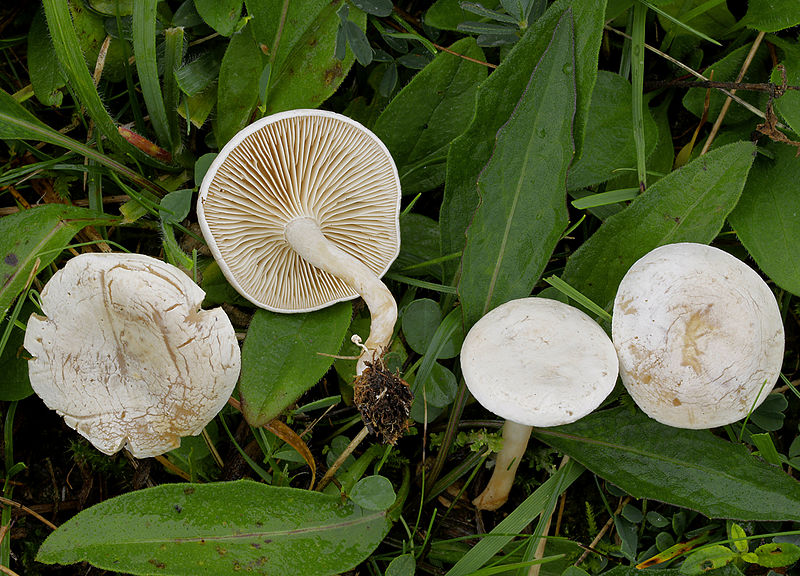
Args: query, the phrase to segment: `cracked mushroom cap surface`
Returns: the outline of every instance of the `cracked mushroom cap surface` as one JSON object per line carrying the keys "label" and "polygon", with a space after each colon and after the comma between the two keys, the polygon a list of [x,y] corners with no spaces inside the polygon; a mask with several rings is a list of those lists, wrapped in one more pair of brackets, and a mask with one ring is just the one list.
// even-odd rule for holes
{"label": "cracked mushroom cap surface", "polygon": [[224,407],[237,381],[240,367],[240,351],[231,322],[221,309],[204,310],[200,307],[205,293],[178,268],[143,254],[82,254],[72,259],[48,281],[40,296],[45,316],[30,315],[23,344],[33,357],[29,362],[29,377],[33,389],[46,405],[64,417],[65,422],[107,455],[126,447],[137,458],[156,456],[178,447],[182,436],[199,434],[208,422]]}
{"label": "cracked mushroom cap surface", "polygon": [[722,426],[739,420],[766,398],[778,377],[783,358],[784,332],[779,309],[773,293],[757,273],[742,261],[722,250],[701,244],[677,243],[656,248],[637,261],[624,276],[614,302],[612,329],[613,340],[619,353],[621,380],[639,407],[653,419],[675,427],[698,429]]}
{"label": "cracked mushroom cap surface", "polygon": [[361,261],[380,278],[397,256],[400,248],[399,215],[401,192],[397,170],[389,152],[377,136],[360,124],[342,115],[320,110],[295,110],[269,116],[246,127],[225,146],[210,167],[201,185],[197,208],[199,222],[210,249],[227,279],[238,292],[257,306],[277,312],[307,312],[359,296],[357,292],[340,279],[310,264],[292,250],[284,235],[286,223],[308,217],[316,222],[325,237],[342,250]]}
{"label": "cracked mushroom cap surface", "polygon": [[464,341],[461,353],[461,365],[466,384],[472,394],[485,408],[506,419],[523,425],[545,427],[574,422],[597,408],[613,389],[618,375],[617,354],[610,339],[601,327],[582,311],[558,301],[537,297],[509,301],[486,314],[471,328]]}

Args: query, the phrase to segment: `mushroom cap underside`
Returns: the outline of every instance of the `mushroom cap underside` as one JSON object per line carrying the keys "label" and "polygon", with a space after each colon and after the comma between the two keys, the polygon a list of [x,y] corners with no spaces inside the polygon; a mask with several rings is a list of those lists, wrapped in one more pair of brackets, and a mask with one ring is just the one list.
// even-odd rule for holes
{"label": "mushroom cap underside", "polygon": [[685,428],[709,428],[732,423],[742,418],[765,399],[778,377],[783,357],[784,332],[778,305],[770,289],[757,273],[737,258],[719,249],[701,244],[679,243],[663,246],[651,251],[632,266],[621,282],[615,299],[612,326],[613,340],[618,351],[622,381],[637,404],[646,414],[664,424]]}
{"label": "mushroom cap underside", "polygon": [[202,183],[198,203],[198,218],[209,247],[231,285],[257,306],[277,312],[306,312],[357,297],[357,292],[340,279],[308,263],[295,253],[284,236],[285,225],[290,221],[305,218],[314,219],[326,238],[340,249],[361,261],[377,276],[382,276],[400,252],[399,213],[401,193],[397,170],[388,150],[375,135],[357,122],[335,113],[316,110],[296,110],[269,116],[245,128],[226,145],[212,164]]}
{"label": "mushroom cap underside", "polygon": [[485,408],[510,421],[530,426],[552,426],[574,422],[597,408],[613,389],[617,378],[617,356],[610,339],[599,325],[578,309],[554,300],[533,297],[510,301],[489,312],[472,327],[464,341],[461,353],[461,365],[466,383],[471,393]]}
{"label": "mushroom cap underside", "polygon": [[231,322],[221,309],[201,310],[200,305],[205,293],[180,270],[157,259],[138,254],[84,254],[72,259],[52,277],[40,294],[44,316],[32,315],[27,324],[24,346],[34,357],[28,362],[31,385],[47,406],[64,416],[65,422],[91,441],[101,451],[110,455],[126,446],[135,457],[156,456],[179,446],[181,436],[198,434],[226,403],[239,377],[240,352]]}

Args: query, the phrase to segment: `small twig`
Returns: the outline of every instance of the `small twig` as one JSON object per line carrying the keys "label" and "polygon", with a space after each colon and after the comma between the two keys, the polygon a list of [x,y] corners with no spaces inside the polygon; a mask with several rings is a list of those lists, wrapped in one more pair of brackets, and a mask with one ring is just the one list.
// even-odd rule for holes
{"label": "small twig", "polygon": [[20,576],[20,575],[11,569],[1,564],[0,565],[0,571],[9,576]]}
{"label": "small twig", "polygon": [[[708,151],[720,128],[723,120],[726,115],[732,101],[730,96],[725,100],[712,128],[712,129],[701,150],[700,155],[704,155]],[[766,33],[761,31],[755,39],[738,75],[735,83],[741,83]],[[774,90],[774,84],[768,90],[771,94]],[[731,94],[735,93],[735,89],[731,89]],[[752,88],[743,88],[747,90]]]}
{"label": "small twig", "polygon": [[365,439],[369,432],[368,428],[365,425],[358,434],[350,443],[327,471],[318,484],[315,490],[321,492],[331,481],[338,470],[361,442]]}
{"label": "small twig", "polygon": [[498,66],[494,64],[472,58],[456,52],[446,47],[433,43],[434,47],[442,51],[458,57],[467,61],[475,63],[486,67],[492,69],[496,69]]}
{"label": "small twig", "polygon": [[0,496],[0,503],[19,509],[23,511],[32,516],[53,530],[57,530],[57,526],[33,510],[13,500],[8,499]]}
{"label": "small twig", "polygon": [[[540,560],[544,557],[547,540],[547,537],[552,520],[554,514],[550,513],[538,541],[536,550],[534,556],[534,560]],[[542,565],[540,562],[531,566],[528,573],[529,576],[539,576]],[[558,469],[561,470],[569,461],[569,456],[565,455],[562,459]]]}
{"label": "small twig", "polygon": [[620,514],[625,505],[633,498],[631,496],[627,496],[621,500],[615,512],[604,525],[601,530],[574,564],[574,566],[577,566],[583,562],[593,550],[613,525],[614,521],[614,517]]}

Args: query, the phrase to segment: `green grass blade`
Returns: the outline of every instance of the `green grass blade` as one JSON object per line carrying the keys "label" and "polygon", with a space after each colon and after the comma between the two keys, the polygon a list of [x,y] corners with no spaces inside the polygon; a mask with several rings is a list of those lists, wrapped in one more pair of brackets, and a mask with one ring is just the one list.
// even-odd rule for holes
{"label": "green grass blade", "polygon": [[134,3],[133,18],[133,46],[136,57],[136,66],[143,97],[155,132],[161,145],[169,149],[172,148],[170,129],[159,80],[156,53],[156,12],[157,0],[140,0]]}
{"label": "green grass blade", "polygon": [[447,572],[446,576],[465,576],[478,570],[529,524],[541,514],[553,496],[566,490],[584,471],[584,467],[570,459],[564,467],[559,470],[534,492],[476,545],[472,548]]}
{"label": "green grass blade", "polygon": [[166,191],[157,184],[152,182],[140,174],[99,152],[49,127],[43,123],[15,101],[12,96],[0,89],[0,139],[13,139],[42,141],[65,148],[71,151],[94,160],[138,185],[160,196],[166,195]]}
{"label": "green grass blade", "polygon": [[184,36],[184,28],[170,28],[165,31],[165,70],[163,80],[164,94],[164,105],[166,110],[171,144],[171,152],[175,153],[180,144],[181,140],[177,110],[180,96],[180,92],[175,73],[182,64],[182,59]]}
{"label": "green grass blade", "polygon": [[115,123],[105,108],[95,87],[79,45],[78,37],[71,18],[68,3],[60,0],[43,0],[44,7],[49,30],[52,37],[56,55],[64,70],[74,92],[90,117],[94,122],[96,130],[119,150],[151,164],[160,164],[127,142],[119,133]]}
{"label": "green grass blade", "polygon": [[640,191],[646,190],[646,144],[644,128],[643,92],[645,37],[645,31],[647,7],[644,3],[639,2],[634,5],[633,12],[633,18],[631,48],[632,103],[633,126],[637,160],[637,169]]}
{"label": "green grass blade", "polygon": [[703,33],[691,27],[645,0],[639,0],[638,5],[639,5],[645,8],[649,8],[661,16],[672,22],[678,26],[693,34],[718,46],[722,45],[717,41]]}

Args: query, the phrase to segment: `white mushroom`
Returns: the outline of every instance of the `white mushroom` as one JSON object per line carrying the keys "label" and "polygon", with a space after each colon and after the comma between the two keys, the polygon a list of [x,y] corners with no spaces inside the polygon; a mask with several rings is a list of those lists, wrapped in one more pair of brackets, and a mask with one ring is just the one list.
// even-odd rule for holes
{"label": "white mushroom", "polygon": [[578,309],[557,301],[541,298],[524,298],[505,303],[485,315],[471,328],[464,341],[461,352],[461,365],[466,384],[472,394],[485,408],[506,419],[503,431],[503,448],[498,456],[490,482],[474,503],[479,509],[493,510],[505,503],[533,426],[544,427],[572,423],[597,408],[614,388],[618,369],[616,353],[610,339],[599,325]]}
{"label": "white mushroom", "polygon": [[231,285],[255,305],[275,312],[307,312],[362,295],[370,310],[373,319],[365,351],[359,360],[358,373],[362,373],[366,362],[374,362],[388,346],[397,317],[397,306],[390,292],[379,279],[399,253],[399,227],[400,185],[396,167],[386,147],[368,130],[351,119],[330,112],[314,110],[297,110],[269,116],[243,129],[222,150],[209,169],[201,185],[197,211],[201,229],[214,256]]}
{"label": "white mushroom", "polygon": [[635,263],[622,280],[615,299],[612,326],[613,341],[618,351],[622,382],[643,412],[659,422],[676,427],[698,429],[725,425],[741,419],[765,399],[779,375],[784,352],[784,332],[779,309],[773,293],[756,272],[735,257],[719,249],[700,244],[678,243],[656,248]]}
{"label": "white mushroom", "polygon": [[179,446],[181,436],[198,434],[226,403],[236,383],[240,366],[240,352],[232,325],[221,308],[205,311],[200,308],[205,293],[178,268],[142,254],[83,254],[72,259],[48,281],[40,296],[45,317],[33,314],[28,322],[23,346],[34,356],[29,362],[30,385],[48,406],[63,416],[66,423],[88,439],[99,450],[110,455],[125,447],[138,458],[160,455]]}

